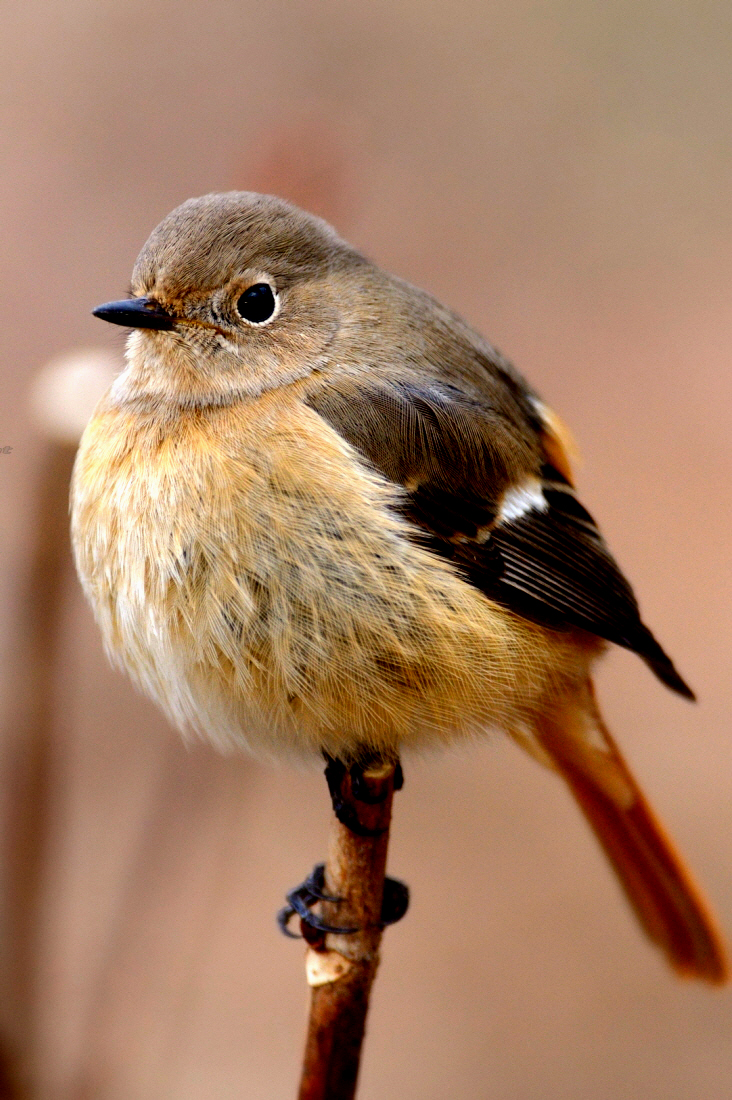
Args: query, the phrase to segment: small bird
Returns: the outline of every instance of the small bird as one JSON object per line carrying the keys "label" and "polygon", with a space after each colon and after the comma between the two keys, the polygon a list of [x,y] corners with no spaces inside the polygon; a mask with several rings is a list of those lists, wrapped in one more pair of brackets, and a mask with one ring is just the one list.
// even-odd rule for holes
{"label": "small bird", "polygon": [[77,569],[110,655],[182,730],[194,730],[222,748],[243,747],[263,756],[319,754],[347,769],[376,758],[396,762],[402,749],[451,743],[500,729],[564,778],[609,858],[645,930],[679,973],[719,983],[728,975],[724,948],[707,907],[652,812],[600,716],[591,680],[592,666],[611,642],[636,652],[667,687],[690,700],[694,695],[642,620],[634,594],[574,490],[567,433],[559,420],[508,361],[458,316],[424,292],[384,272],[338,236],[328,224],[275,197],[236,191],[191,199],[170,213],[152,233],[134,266],[130,298],[98,307],[95,316],[130,328],[125,367],[97,408],[81,440],[72,483],[72,536]]}

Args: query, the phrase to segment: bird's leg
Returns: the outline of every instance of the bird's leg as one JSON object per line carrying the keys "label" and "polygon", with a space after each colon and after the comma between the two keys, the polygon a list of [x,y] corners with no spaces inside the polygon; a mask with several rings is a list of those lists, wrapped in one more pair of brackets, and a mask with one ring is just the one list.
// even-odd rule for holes
{"label": "bird's leg", "polygon": [[[378,769],[382,761],[376,757],[347,766],[342,761],[326,756],[327,763],[325,772],[334,812],[338,821],[357,837],[378,838],[388,830],[368,827],[360,819],[356,803],[362,803],[364,807],[378,806],[386,797],[375,790],[368,780],[368,773]],[[361,928],[336,926],[327,922],[312,910],[321,901],[337,904],[344,899],[325,893],[325,866],[318,863],[304,882],[288,893],[286,898],[287,904],[278,914],[278,923],[284,934],[297,939],[297,934],[290,931],[289,924],[293,916],[299,916],[302,935],[312,947],[322,943],[327,933],[346,935],[358,933]],[[409,904],[409,889],[402,881],[385,877],[380,922],[382,927],[395,923],[405,915]],[[403,774],[401,764],[387,765],[394,768],[393,790],[400,790],[403,786]]]}

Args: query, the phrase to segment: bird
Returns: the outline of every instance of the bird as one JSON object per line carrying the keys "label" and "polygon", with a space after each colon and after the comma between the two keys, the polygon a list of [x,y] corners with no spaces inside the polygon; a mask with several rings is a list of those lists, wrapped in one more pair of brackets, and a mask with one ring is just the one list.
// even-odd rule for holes
{"label": "bird", "polygon": [[358,769],[373,760],[398,762],[401,751],[449,745],[501,730],[564,780],[604,850],[644,930],[679,974],[721,984],[727,977],[725,946],[709,908],[650,806],[601,717],[592,681],[594,665],[612,643],[637,653],[664,685],[689,700],[694,694],[640,617],[638,602],[574,485],[572,440],[562,422],[507,359],[454,312],[427,293],[380,269],[324,221],[274,196],[229,191],[190,199],[168,214],[151,234],[134,265],[129,297],[94,309],[95,317],[130,329],[124,368],[97,407],[81,439],[71,487],[72,542],[77,570],[110,656],[182,731],[266,758],[325,756],[331,767]]}

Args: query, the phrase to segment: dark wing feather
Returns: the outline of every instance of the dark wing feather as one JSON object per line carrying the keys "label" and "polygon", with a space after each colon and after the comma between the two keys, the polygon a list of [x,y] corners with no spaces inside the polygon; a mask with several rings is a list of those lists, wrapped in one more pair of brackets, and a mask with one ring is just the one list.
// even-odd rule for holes
{"label": "dark wing feather", "polygon": [[[541,446],[541,423],[529,403],[494,409],[445,384],[423,385],[411,381],[374,384],[359,383],[318,389],[307,402],[382,473],[407,490],[405,513],[424,533],[424,541],[436,552],[453,560],[476,586],[490,598],[532,620],[555,629],[579,628],[638,653],[668,687],[692,699],[693,694],[640,618],[637,601],[589,513],[584,509],[565,477],[547,462]],[[501,519],[500,504],[506,490],[532,476],[540,480],[546,508],[532,508],[512,520]]]}
{"label": "dark wing feather", "polygon": [[540,463],[540,446],[525,429],[526,412],[505,385],[502,389],[502,401],[495,408],[479,401],[449,383],[418,384],[411,380],[370,383],[347,378],[339,380],[338,386],[320,386],[307,398],[308,404],[369,459],[374,466],[394,482],[407,488],[428,514],[430,510],[457,510],[465,519],[468,534],[492,520],[503,491],[525,471]]}
{"label": "dark wing feather", "polygon": [[[548,506],[546,511],[533,510],[509,523],[500,522],[492,529],[491,540],[503,563],[503,570],[491,594],[496,600],[529,618],[560,628],[569,625],[578,627],[638,653],[668,687],[692,699],[693,694],[642,620],[634,593],[617,565],[593,520],[566,483],[544,480],[543,494]],[[558,473],[544,469],[544,473],[559,478]]]}

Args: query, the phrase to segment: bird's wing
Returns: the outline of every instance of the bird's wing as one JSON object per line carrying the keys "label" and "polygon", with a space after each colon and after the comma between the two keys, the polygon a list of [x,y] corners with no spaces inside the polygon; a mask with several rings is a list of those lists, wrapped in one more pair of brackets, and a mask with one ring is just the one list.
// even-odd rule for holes
{"label": "bird's wing", "polygon": [[514,411],[508,415],[448,384],[409,381],[359,381],[315,388],[307,403],[383,474],[406,490],[406,515],[420,528],[430,549],[452,560],[485,595],[519,614],[554,629],[576,627],[637,652],[668,687],[690,698],[694,696],[641,619],[636,599],[593,520],[575,495],[559,423],[535,400],[524,403],[522,425]]}

